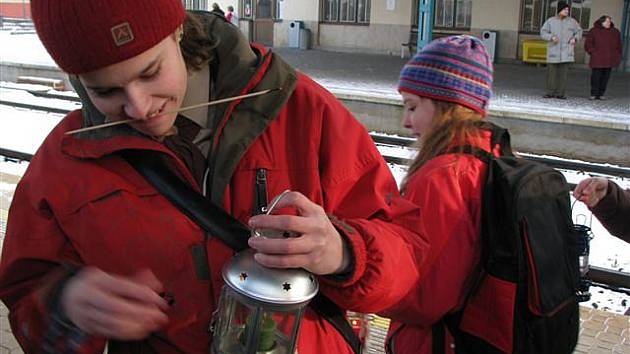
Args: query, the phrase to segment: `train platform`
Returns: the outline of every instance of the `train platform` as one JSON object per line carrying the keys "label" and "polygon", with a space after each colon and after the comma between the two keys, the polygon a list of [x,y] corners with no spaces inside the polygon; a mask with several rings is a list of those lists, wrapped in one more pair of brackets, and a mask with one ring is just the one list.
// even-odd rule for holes
{"label": "train platform", "polygon": [[[544,99],[546,76],[546,67],[521,63],[515,64],[495,64],[494,96],[490,105],[490,116],[589,126],[630,131],[630,72],[613,71],[606,95],[607,101],[590,100],[590,69],[576,66],[569,70],[567,100]],[[303,50],[287,48],[272,48],[294,67],[309,75],[344,101],[360,101],[393,105],[403,105],[395,87],[400,70],[408,58],[392,55],[332,52],[317,50]],[[0,55],[0,81],[14,81],[19,76],[37,76],[57,78],[65,78],[47,53],[36,35],[31,32],[16,32],[10,29],[0,30],[0,47],[11,48]]]}
{"label": "train platform", "polygon": [[[570,69],[567,88],[567,100],[544,99],[546,76],[546,67],[521,63],[517,64],[499,64],[494,67],[495,80],[489,115],[496,117],[527,119],[624,130],[630,130],[630,72],[613,71],[606,94],[606,100],[590,100],[590,70],[586,68],[574,67]],[[301,50],[286,48],[273,48],[279,54],[290,64],[309,75],[340,98],[394,104],[402,104],[396,86],[400,70],[409,58],[402,59],[398,56],[332,52],[317,50]]]}

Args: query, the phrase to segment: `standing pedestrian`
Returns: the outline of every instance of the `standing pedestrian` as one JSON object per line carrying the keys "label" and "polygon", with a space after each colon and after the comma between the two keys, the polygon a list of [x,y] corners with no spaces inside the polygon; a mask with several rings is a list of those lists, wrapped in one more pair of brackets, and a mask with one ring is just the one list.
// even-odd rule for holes
{"label": "standing pedestrian", "polygon": [[233,6],[229,5],[231,6],[227,6],[227,8],[226,19],[236,26],[238,27],[239,25],[239,20],[238,16],[235,12]]}
{"label": "standing pedestrian", "polygon": [[216,3],[212,3],[212,8],[211,12],[216,14],[218,15],[225,16],[225,15],[224,11],[220,8],[219,4],[215,2]]}
{"label": "standing pedestrian", "polygon": [[[430,251],[426,257],[419,248],[417,266],[421,279],[403,300],[381,313],[392,319],[387,341],[388,353],[407,354],[428,354],[438,352],[432,341],[433,330],[447,314],[460,309],[472,287],[473,280],[478,277],[481,246],[480,232],[483,188],[487,172],[487,164],[471,154],[462,153],[465,145],[473,146],[486,152],[498,154],[500,150],[491,146],[492,133],[484,127],[493,79],[493,69],[491,60],[480,40],[471,36],[452,36],[435,40],[412,58],[401,71],[398,87],[404,103],[403,125],[419,139],[419,151],[411,165],[402,187],[404,197],[420,206],[420,214],[415,227],[429,239]],[[452,346],[446,346],[446,353],[453,353]]]}
{"label": "standing pedestrian", "polygon": [[574,62],[574,53],[575,45],[581,38],[582,34],[582,30],[578,22],[570,16],[570,5],[565,1],[559,1],[557,7],[557,15],[550,18],[543,24],[540,32],[541,38],[549,42],[547,49],[547,91],[544,97],[551,98],[566,99],[566,87],[567,75],[570,63]]}
{"label": "standing pedestrian", "polygon": [[[223,286],[221,270],[235,252],[220,240],[198,226],[132,167],[122,155],[131,150],[138,157],[157,156],[160,162],[153,172],[171,171],[203,198],[254,228],[285,230],[297,236],[283,239],[250,238],[257,262],[267,266],[305,268],[320,278],[320,291],[346,297],[356,294],[368,303],[390,294],[389,284],[399,280],[406,285],[415,276],[414,269],[398,274],[391,270],[413,261],[400,237],[407,230],[393,223],[418,210],[399,196],[393,176],[365,129],[333,95],[262,46],[249,43],[241,32],[218,15],[205,12],[185,12],[181,0],[110,1],[106,0],[31,0],[33,22],[41,41],[59,67],[72,77],[84,109],[72,111],[54,128],[38,150],[15,191],[9,214],[0,267],[0,298],[6,304],[13,333],[25,353],[102,353],[107,343],[108,353],[208,353],[213,339],[208,330]],[[296,342],[301,354],[350,354],[353,350],[333,325],[308,307]],[[178,113],[180,107],[275,88],[266,95]],[[291,215],[259,215],[267,206],[268,200],[287,189],[291,190],[278,206]],[[70,135],[68,131],[123,120],[129,123]],[[353,284],[361,277],[367,289],[382,290],[372,296],[358,294]],[[367,244],[377,251],[367,254]]]}
{"label": "standing pedestrian", "polygon": [[597,20],[587,34],[585,44],[585,50],[591,56],[589,65],[592,70],[591,77],[591,100],[597,99],[601,100],[605,100],[604,92],[605,93],[612,69],[618,66],[621,61],[622,53],[622,45],[620,32],[615,27],[610,16],[604,15]]}

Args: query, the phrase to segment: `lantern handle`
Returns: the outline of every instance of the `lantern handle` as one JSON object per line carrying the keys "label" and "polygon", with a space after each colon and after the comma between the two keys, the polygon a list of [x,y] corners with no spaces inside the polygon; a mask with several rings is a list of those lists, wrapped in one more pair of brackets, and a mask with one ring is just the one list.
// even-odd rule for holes
{"label": "lantern handle", "polygon": [[[274,198],[268,207],[263,207],[262,210],[265,214],[266,215],[270,215],[277,205],[290,191],[288,188],[287,190],[285,190]],[[254,237],[262,237],[261,233],[256,229],[252,229],[252,234],[253,232]]]}
{"label": "lantern handle", "polygon": [[264,211],[266,215],[270,215],[270,213],[274,210],[276,206],[290,191],[288,188],[287,190],[285,190],[274,198],[268,207],[263,208],[263,212]]}

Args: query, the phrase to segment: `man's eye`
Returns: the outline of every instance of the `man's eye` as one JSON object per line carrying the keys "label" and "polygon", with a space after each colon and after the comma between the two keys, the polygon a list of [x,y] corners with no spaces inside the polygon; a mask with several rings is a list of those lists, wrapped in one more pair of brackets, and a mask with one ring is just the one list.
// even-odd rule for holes
{"label": "man's eye", "polygon": [[93,90],[94,94],[95,94],[100,97],[105,97],[110,96],[114,93],[114,89],[105,89],[103,90]]}
{"label": "man's eye", "polygon": [[157,77],[161,70],[159,67],[158,69],[152,72],[141,76],[141,78],[146,80],[148,79],[152,79],[156,77]]}

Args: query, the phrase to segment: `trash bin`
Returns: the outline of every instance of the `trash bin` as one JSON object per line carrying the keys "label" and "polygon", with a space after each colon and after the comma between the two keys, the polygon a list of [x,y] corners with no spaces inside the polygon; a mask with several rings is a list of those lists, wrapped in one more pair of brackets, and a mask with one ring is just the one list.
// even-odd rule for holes
{"label": "trash bin", "polygon": [[303,29],[303,22],[301,21],[292,21],[289,23],[288,36],[288,46],[291,48],[299,48],[300,46],[300,30]]}
{"label": "trash bin", "polygon": [[492,31],[486,30],[482,32],[482,37],[481,39],[487,51],[492,62],[495,62],[495,58],[497,38],[497,31]]}
{"label": "trash bin", "polygon": [[299,49],[304,50],[310,49],[311,30],[307,29],[301,28],[299,34],[300,32],[299,41]]}

